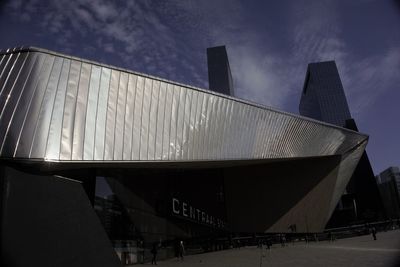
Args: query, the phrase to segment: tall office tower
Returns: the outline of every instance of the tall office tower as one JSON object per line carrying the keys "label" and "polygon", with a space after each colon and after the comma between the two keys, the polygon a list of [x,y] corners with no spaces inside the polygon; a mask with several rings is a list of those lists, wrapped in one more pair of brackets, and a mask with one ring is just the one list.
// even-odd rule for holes
{"label": "tall office tower", "polygon": [[334,61],[328,61],[326,62],[312,63],[308,65],[308,67],[300,103],[299,110],[301,115],[313,118],[322,121],[344,127],[346,120],[351,118],[350,112],[348,106],[344,91],[336,65]]}
{"label": "tall office tower", "polygon": [[[335,61],[326,61],[328,62],[310,63],[308,67],[299,107],[299,111],[301,115],[353,130],[358,131],[355,121],[351,117],[345,94]],[[339,203],[328,224],[328,227],[335,227],[349,224],[356,221],[372,221],[382,218],[383,214],[383,206],[370,162],[366,153],[364,152],[353,174]]]}
{"label": "tall office tower", "polygon": [[380,193],[382,198],[385,211],[387,217],[392,219],[396,218],[400,218],[400,171],[398,167],[389,167],[378,175],[376,176]]}
{"label": "tall office tower", "polygon": [[225,46],[218,46],[216,47],[207,48],[208,75],[209,81],[209,90],[228,95],[233,97],[233,81],[230,68],[227,54]]}

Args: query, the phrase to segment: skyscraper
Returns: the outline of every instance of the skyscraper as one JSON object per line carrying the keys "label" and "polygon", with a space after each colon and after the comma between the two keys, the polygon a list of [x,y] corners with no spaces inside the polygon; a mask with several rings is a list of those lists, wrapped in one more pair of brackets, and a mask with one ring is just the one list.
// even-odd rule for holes
{"label": "skyscraper", "polygon": [[[355,121],[351,117],[344,90],[335,61],[328,61],[326,62],[310,63],[307,70],[299,107],[299,111],[301,115],[309,117],[352,130],[358,131]],[[369,221],[379,219],[382,215],[383,210],[382,203],[371,165],[368,158],[367,154],[364,152],[346,188],[346,190],[334,213],[328,226],[338,226],[350,223],[356,221]]]}
{"label": "skyscraper", "polygon": [[231,96],[235,95],[233,94],[233,81],[230,68],[227,54],[225,46],[218,46],[216,47],[207,48],[208,75],[209,79],[209,90],[224,94]]}
{"label": "skyscraper", "polygon": [[377,180],[379,189],[383,202],[385,210],[387,217],[392,219],[396,218],[400,218],[400,171],[398,167],[389,167],[378,175],[376,176]]}
{"label": "skyscraper", "polygon": [[337,125],[341,127],[345,127],[346,120],[351,119],[350,113],[344,91],[336,65],[334,61],[326,61],[328,62],[311,63],[309,64],[301,97],[299,109],[301,115],[309,117],[329,123]]}

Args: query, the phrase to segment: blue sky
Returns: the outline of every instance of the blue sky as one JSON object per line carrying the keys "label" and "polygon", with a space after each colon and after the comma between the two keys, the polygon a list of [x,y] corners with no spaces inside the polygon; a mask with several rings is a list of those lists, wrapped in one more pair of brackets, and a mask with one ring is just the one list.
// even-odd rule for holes
{"label": "blue sky", "polygon": [[0,48],[6,48],[24,45],[33,45],[153,75],[191,85],[207,88],[206,47],[226,44],[234,80],[235,96],[293,113],[298,113],[298,105],[308,63],[326,60],[336,60],[352,115],[355,119],[360,131],[370,135],[370,140],[367,149],[375,174],[392,165],[400,165],[400,20],[400,8],[391,0],[318,0],[312,1],[296,0],[265,1],[213,0],[192,1],[188,0],[162,1],[139,0],[135,1],[75,0],[20,0],[6,1],[2,0],[0,6]]}

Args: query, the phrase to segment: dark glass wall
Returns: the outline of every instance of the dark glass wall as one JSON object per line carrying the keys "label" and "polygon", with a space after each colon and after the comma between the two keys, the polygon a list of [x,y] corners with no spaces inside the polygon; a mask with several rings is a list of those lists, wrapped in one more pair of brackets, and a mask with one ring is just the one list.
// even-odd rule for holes
{"label": "dark glass wall", "polygon": [[[306,76],[299,106],[299,111],[301,115],[309,117],[356,131],[358,131],[355,121],[351,117],[343,87],[336,65],[334,61],[328,61],[326,62],[312,63],[308,65]],[[382,203],[371,165],[365,151],[346,189],[346,191],[331,218],[327,227],[335,227],[347,225],[358,222],[362,222],[378,220],[384,217]]]}
{"label": "dark glass wall", "polygon": [[348,106],[344,91],[336,65],[334,61],[326,61],[328,62],[310,63],[308,66],[306,77],[300,102],[299,109],[301,115],[309,117],[329,123],[344,127],[346,120],[351,118],[350,112]]}
{"label": "dark glass wall", "polygon": [[208,75],[209,79],[209,89],[216,92],[228,95],[233,96],[233,81],[230,68],[227,54],[225,46],[220,46],[216,47],[207,48]]}

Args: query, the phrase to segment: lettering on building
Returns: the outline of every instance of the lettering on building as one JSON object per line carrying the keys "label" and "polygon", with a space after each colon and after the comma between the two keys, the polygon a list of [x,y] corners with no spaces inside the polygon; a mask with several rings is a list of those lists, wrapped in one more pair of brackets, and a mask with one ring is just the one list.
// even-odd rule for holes
{"label": "lettering on building", "polygon": [[193,206],[188,203],[177,198],[172,198],[172,212],[174,216],[177,216],[185,219],[217,228],[224,228],[225,226],[225,222],[221,219],[211,215],[206,212],[205,211]]}

